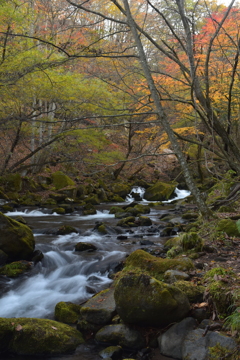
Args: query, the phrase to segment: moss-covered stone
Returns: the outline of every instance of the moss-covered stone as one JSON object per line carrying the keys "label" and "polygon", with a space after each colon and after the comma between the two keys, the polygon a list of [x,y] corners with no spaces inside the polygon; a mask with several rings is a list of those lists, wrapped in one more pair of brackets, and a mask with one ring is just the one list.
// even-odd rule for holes
{"label": "moss-covered stone", "polygon": [[72,233],[78,233],[78,231],[73,227],[69,225],[63,225],[58,229],[57,234],[60,235],[66,235]]}
{"label": "moss-covered stone", "polygon": [[54,208],[52,211],[52,213],[56,213],[60,215],[62,215],[66,213],[65,209],[62,207],[56,207],[58,208]]}
{"label": "moss-covered stone", "polygon": [[120,278],[120,280],[116,283],[114,296],[115,298],[117,311],[123,321],[130,324],[134,324],[144,326],[154,326],[158,327],[165,326],[173,322],[179,321],[184,318],[190,309],[189,302],[185,294],[175,286],[166,284],[148,275],[142,274],[137,274],[133,272]]}
{"label": "moss-covered stone", "polygon": [[131,187],[130,185],[126,184],[118,183],[114,183],[116,184],[113,184],[112,188],[112,192],[116,195],[120,196],[122,198],[126,198],[126,196],[130,193]]}
{"label": "moss-covered stone", "polygon": [[152,225],[152,221],[149,217],[145,216],[139,216],[137,221],[140,226],[150,226]]}
{"label": "moss-covered stone", "polygon": [[19,276],[32,268],[32,263],[25,261],[16,261],[18,262],[13,262],[4,266],[1,268],[0,269],[0,275],[6,275],[6,276],[14,278]]}
{"label": "moss-covered stone", "polygon": [[122,212],[124,212],[124,211],[121,207],[117,206],[112,206],[109,211],[109,214],[114,214]]}
{"label": "moss-covered stone", "polygon": [[21,191],[22,187],[22,179],[20,174],[16,173],[17,174],[7,174],[1,177],[0,178],[0,182],[2,186],[3,184],[4,189],[8,192],[17,192]]}
{"label": "moss-covered stone", "polygon": [[97,213],[97,212],[94,206],[92,205],[94,204],[89,203],[87,205],[86,203],[83,207],[83,215],[93,215]]}
{"label": "moss-covered stone", "polygon": [[83,319],[91,323],[99,325],[104,325],[110,322],[113,317],[116,313],[116,307],[114,299],[114,289],[110,288],[102,291],[97,294],[87,301],[81,308],[80,312]]}
{"label": "moss-covered stone", "polygon": [[175,282],[174,285],[175,286],[178,288],[187,296],[190,303],[198,303],[203,301],[203,296],[205,289],[205,287],[201,285],[196,285],[189,281],[179,280]]}
{"label": "moss-covered stone", "polygon": [[144,195],[144,198],[149,201],[161,201],[168,200],[174,192],[175,188],[176,188],[176,184],[172,184],[160,182],[157,182],[157,183],[149,187],[146,191]]}
{"label": "moss-covered stone", "polygon": [[238,236],[240,235],[236,224],[236,221],[229,219],[223,219],[218,222],[216,230],[220,232],[224,232],[225,233],[229,236]]}
{"label": "moss-covered stone", "polygon": [[73,352],[77,346],[83,343],[84,341],[80,332],[67,325],[52,320],[28,318],[0,318],[0,336],[1,340],[0,345],[0,352],[6,352],[18,355],[26,355],[39,356],[63,354]]}
{"label": "moss-covered stone", "polygon": [[96,194],[89,196],[83,200],[88,204],[88,203],[94,205],[98,205],[100,204],[100,200],[99,200],[97,195]]}
{"label": "moss-covered stone", "polygon": [[8,256],[10,261],[21,260],[26,260],[30,259],[32,254],[34,250],[35,244],[33,233],[29,227],[14,220],[9,217],[4,215],[5,214],[0,213],[0,230],[1,234],[0,241],[0,249],[5,252]]}
{"label": "moss-covered stone", "polygon": [[118,221],[117,226],[126,227],[131,227],[138,226],[135,223],[135,217],[133,216],[127,216],[129,217],[124,217],[124,218]]}
{"label": "moss-covered stone", "polygon": [[164,276],[164,274],[167,270],[172,269],[183,271],[192,270],[194,266],[191,260],[185,257],[181,259],[164,259],[156,257],[140,249],[135,251],[131,254],[129,256],[126,260],[124,268],[122,272],[119,276],[123,275],[127,272],[135,271],[139,271],[139,274],[143,272],[152,276],[157,279],[162,280]]}
{"label": "moss-covered stone", "polygon": [[73,187],[71,186],[75,186],[75,182],[69,177],[66,175],[61,171],[58,171],[52,174],[52,182],[56,190],[58,190],[64,188],[68,186]]}
{"label": "moss-covered stone", "polygon": [[58,321],[63,322],[61,323],[73,324],[77,323],[80,313],[81,306],[70,302],[60,302],[56,304],[55,309],[55,319]]}

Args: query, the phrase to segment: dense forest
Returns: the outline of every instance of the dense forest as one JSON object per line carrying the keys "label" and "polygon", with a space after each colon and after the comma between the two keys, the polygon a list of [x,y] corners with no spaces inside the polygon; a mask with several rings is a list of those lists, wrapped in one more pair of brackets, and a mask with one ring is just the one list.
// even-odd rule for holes
{"label": "dense forest", "polygon": [[151,1],[147,0],[129,1],[82,1],[13,0],[1,1],[0,50],[1,95],[0,100],[1,151],[0,174],[19,172],[24,175],[39,173],[47,169],[65,168],[69,173],[89,176],[104,171],[117,179],[120,174],[161,173],[167,176],[179,161],[187,186],[195,197],[202,212],[207,212],[195,186],[189,166],[193,168],[195,177],[202,181],[208,175],[219,177],[228,170],[240,175],[239,120],[239,9],[233,0],[228,8],[213,1]]}

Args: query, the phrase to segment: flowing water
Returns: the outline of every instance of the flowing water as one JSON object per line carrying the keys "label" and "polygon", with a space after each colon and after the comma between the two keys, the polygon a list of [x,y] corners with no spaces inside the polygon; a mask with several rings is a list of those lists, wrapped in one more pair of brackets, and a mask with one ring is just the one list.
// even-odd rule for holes
{"label": "flowing water", "polygon": [[[53,318],[55,304],[61,301],[68,301],[80,304],[88,299],[95,293],[109,286],[112,281],[109,277],[109,272],[130,253],[141,246],[131,238],[132,234],[128,233],[129,241],[122,242],[117,239],[117,235],[107,235],[103,236],[93,231],[96,221],[101,221],[110,226],[116,225],[117,219],[107,211],[113,204],[100,205],[96,215],[81,216],[78,212],[68,215],[49,214],[48,209],[29,210],[10,212],[5,214],[12,217],[21,216],[25,218],[28,224],[33,230],[37,249],[41,250],[44,255],[43,260],[35,265],[31,271],[17,279],[0,278],[0,286],[2,293],[0,300],[0,317],[24,317]],[[95,360],[94,346],[83,345],[80,350],[70,357],[65,356],[63,360],[76,359],[79,351],[84,356],[84,360]],[[98,250],[94,252],[86,252],[78,253],[74,251],[74,245],[79,242],[88,242],[96,246]],[[66,235],[53,235],[62,224],[74,226],[79,232]],[[159,211],[153,210],[149,215],[153,221],[157,220],[160,213],[167,213],[166,209]],[[189,192],[176,189],[176,196],[173,200],[188,196]],[[134,187],[133,191],[139,193],[143,203],[148,203],[144,199],[144,189]],[[131,193],[126,199],[126,203],[130,203],[133,199]],[[159,234],[155,234],[155,241],[161,242]],[[122,203],[113,205],[124,205]]]}

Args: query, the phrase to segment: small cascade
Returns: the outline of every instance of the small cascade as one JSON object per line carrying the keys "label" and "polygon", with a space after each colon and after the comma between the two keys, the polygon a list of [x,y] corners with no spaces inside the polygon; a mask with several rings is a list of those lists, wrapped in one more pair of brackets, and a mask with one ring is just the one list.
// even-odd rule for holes
{"label": "small cascade", "polygon": [[178,200],[183,199],[187,197],[192,193],[188,190],[184,190],[178,189],[176,186],[175,192],[174,190],[176,196],[173,198],[169,200],[165,201],[162,202],[165,203],[170,203],[176,200]]}
{"label": "small cascade", "polygon": [[125,200],[126,202],[141,201],[142,201],[146,190],[145,189],[145,188],[137,186],[134,186],[131,191],[127,196]]}

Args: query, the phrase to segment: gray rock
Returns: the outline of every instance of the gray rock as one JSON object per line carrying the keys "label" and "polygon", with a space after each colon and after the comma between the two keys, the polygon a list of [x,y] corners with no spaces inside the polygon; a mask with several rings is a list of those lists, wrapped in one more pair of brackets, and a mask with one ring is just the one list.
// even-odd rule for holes
{"label": "gray rock", "polygon": [[115,325],[107,325],[98,331],[95,337],[96,341],[100,343],[119,345],[123,347],[124,348],[137,349],[141,349],[146,346],[146,344],[145,340],[141,334],[136,330],[130,328],[126,325],[122,324],[117,324]]}
{"label": "gray rock", "polygon": [[168,283],[173,283],[177,281],[178,280],[189,280],[189,278],[190,278],[188,274],[184,272],[176,270],[167,270],[164,274],[164,280]]}
{"label": "gray rock", "polygon": [[195,329],[197,330],[190,331],[187,335],[183,343],[182,352],[182,360],[204,360],[208,359],[209,353],[209,348],[215,346],[219,344],[228,351],[234,349],[237,345],[234,339],[228,337],[223,335],[216,332],[209,331],[204,337],[202,329]]}
{"label": "gray rock", "polygon": [[182,359],[182,348],[183,342],[188,332],[196,328],[197,326],[197,322],[194,318],[188,317],[181,321],[181,322],[174,325],[158,338],[158,342],[161,354],[178,359]]}
{"label": "gray rock", "polygon": [[83,319],[91,323],[100,325],[104,325],[110,322],[113,317],[116,313],[116,307],[114,297],[114,288],[109,288],[111,289],[104,290],[100,292],[93,297],[84,304],[81,308],[80,313]]}

